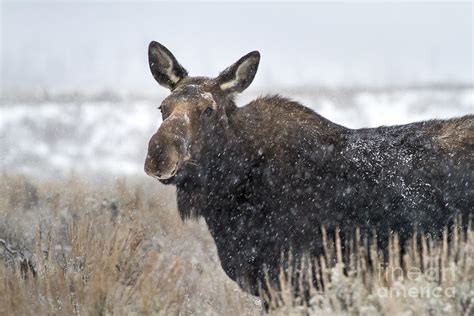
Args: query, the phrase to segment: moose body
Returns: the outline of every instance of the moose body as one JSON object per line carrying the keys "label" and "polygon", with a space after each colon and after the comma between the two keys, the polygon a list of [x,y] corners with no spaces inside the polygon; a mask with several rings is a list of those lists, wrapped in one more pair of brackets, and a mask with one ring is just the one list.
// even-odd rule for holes
{"label": "moose body", "polygon": [[252,52],[227,69],[216,78],[190,77],[169,51],[162,45],[152,41],[149,50],[150,68],[159,83],[171,89],[173,93],[162,102],[163,122],[150,141],[145,171],[165,184],[175,184],[177,191],[178,209],[182,218],[204,217],[216,245],[221,264],[227,275],[255,295],[266,279],[277,280],[280,269],[288,266],[288,253],[297,258],[307,255],[318,258],[323,253],[322,226],[332,233],[339,228],[343,236],[352,236],[357,228],[365,236],[376,229],[379,246],[386,247],[391,232],[397,232],[402,243],[409,238],[415,229],[437,237],[460,214],[467,219],[474,206],[473,181],[474,119],[472,115],[449,120],[435,120],[405,125],[354,130],[335,124],[296,102],[276,95],[259,98],[242,107],[236,107],[232,95],[242,91],[253,81],[259,62],[259,53]]}

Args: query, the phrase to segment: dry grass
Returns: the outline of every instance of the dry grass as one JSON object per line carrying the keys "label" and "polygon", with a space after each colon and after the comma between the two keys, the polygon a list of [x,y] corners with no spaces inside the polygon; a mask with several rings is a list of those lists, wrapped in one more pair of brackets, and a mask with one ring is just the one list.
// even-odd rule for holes
{"label": "dry grass", "polygon": [[[238,307],[233,314],[258,313],[260,302],[240,291],[235,283],[228,279],[220,267],[213,242],[203,223],[182,223],[175,209],[173,190],[163,187],[156,189],[156,182],[136,184],[127,184],[124,180],[114,181],[112,185],[90,184],[74,178],[64,182],[35,183],[24,177],[3,176],[0,181],[0,238],[23,254],[16,256],[11,254],[0,244],[0,257],[5,257],[6,264],[0,262],[0,315],[101,314],[158,314],[202,312],[220,314],[227,311],[228,306]],[[21,260],[25,257],[35,263],[36,277],[29,268],[24,276]],[[144,190],[146,185],[151,185],[152,189]]]}
{"label": "dry grass", "polygon": [[[25,177],[2,175],[0,179],[0,238],[5,242],[0,247],[0,315],[89,314],[238,314],[257,315],[262,312],[259,300],[244,293],[225,275],[219,264],[214,244],[204,224],[194,222],[182,223],[177,214],[173,189],[157,185],[155,181],[109,180],[93,183],[73,177],[65,181],[34,181]],[[472,231],[465,233],[457,229],[450,240],[433,241],[426,237],[413,239],[402,259],[396,235],[391,240],[388,265],[383,265],[376,247],[364,248],[364,241],[358,240],[345,274],[339,240],[327,236],[326,254],[314,262],[306,261],[299,280],[290,280],[281,274],[282,293],[271,292],[270,313],[277,314],[440,314],[473,314],[474,236]],[[315,279],[316,284],[307,288],[310,298],[309,303],[296,295],[291,284]],[[368,262],[369,255],[374,261],[373,269]]]}
{"label": "dry grass", "polygon": [[[333,241],[326,235],[326,252],[319,260],[311,261],[307,260],[299,270],[303,272],[298,279],[292,279],[282,271],[280,275],[280,285],[283,290],[278,292],[274,290],[270,292],[270,311],[276,314],[291,314],[297,311],[306,314],[320,314],[324,313],[376,315],[380,314],[397,315],[406,313],[416,315],[428,314],[433,315],[472,315],[474,311],[474,234],[472,230],[465,232],[457,224],[450,239],[446,229],[441,240],[433,240],[428,236],[414,236],[406,246],[404,255],[402,255],[397,235],[393,235],[389,243],[388,261],[384,261],[382,252],[376,247],[376,243],[367,248],[367,242],[356,238],[356,249],[350,250],[351,256],[346,268],[342,260],[341,242],[337,233]],[[309,303],[299,297],[291,284],[298,283],[300,288],[308,284],[307,280],[314,280],[307,289],[310,299]]]}

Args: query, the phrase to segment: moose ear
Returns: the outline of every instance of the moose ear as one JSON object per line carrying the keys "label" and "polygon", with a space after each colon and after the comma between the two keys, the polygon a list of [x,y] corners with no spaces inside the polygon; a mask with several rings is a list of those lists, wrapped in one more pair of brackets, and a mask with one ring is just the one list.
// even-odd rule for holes
{"label": "moose ear", "polygon": [[172,90],[176,87],[177,83],[188,75],[187,71],[181,66],[171,52],[165,47],[158,42],[152,41],[149,45],[148,55],[149,59],[149,65],[153,76],[159,84],[163,86]]}
{"label": "moose ear", "polygon": [[241,58],[235,63],[223,71],[216,79],[222,91],[232,93],[237,92],[239,93],[245,90],[252,82],[256,74],[258,67],[260,59],[260,54],[257,50],[249,53]]}

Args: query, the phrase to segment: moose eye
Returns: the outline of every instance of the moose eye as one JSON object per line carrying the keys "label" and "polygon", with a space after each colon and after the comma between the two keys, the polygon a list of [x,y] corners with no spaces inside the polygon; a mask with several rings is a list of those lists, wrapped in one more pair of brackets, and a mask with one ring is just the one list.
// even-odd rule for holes
{"label": "moose eye", "polygon": [[214,111],[212,107],[207,107],[204,112],[206,116],[210,116],[213,112]]}

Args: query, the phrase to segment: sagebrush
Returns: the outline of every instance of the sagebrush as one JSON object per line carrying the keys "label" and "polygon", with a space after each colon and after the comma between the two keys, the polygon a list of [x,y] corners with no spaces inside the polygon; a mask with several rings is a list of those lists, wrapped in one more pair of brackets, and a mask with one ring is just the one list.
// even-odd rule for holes
{"label": "sagebrush", "polygon": [[[76,176],[63,180],[47,181],[3,174],[0,181],[0,314],[19,315],[74,314],[78,315],[115,314],[213,314],[258,315],[264,311],[260,300],[243,292],[223,272],[217,257],[215,246],[203,222],[189,221],[183,224],[176,210],[174,191],[146,180],[128,179],[89,182]],[[374,247],[364,247],[364,241],[358,240],[351,251],[351,261],[343,265],[339,236],[326,236],[325,252],[318,261],[303,260],[296,279],[281,271],[279,291],[271,291],[270,303],[266,308],[270,314],[402,314],[473,314],[474,248],[474,236],[471,230],[454,229],[452,234],[438,241],[425,236],[412,239],[405,249],[403,256],[396,235],[391,240],[388,262],[384,263],[379,250]],[[299,284],[305,291],[294,291],[294,284]]]}

